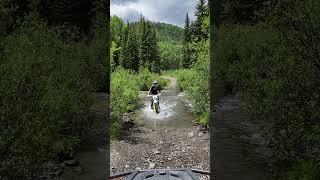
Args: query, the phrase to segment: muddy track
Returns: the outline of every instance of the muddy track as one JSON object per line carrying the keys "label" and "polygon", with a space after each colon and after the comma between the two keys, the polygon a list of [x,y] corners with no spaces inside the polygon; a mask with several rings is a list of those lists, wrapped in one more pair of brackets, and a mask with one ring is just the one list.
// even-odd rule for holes
{"label": "muddy track", "polygon": [[192,114],[187,106],[185,96],[178,93],[176,89],[176,78],[170,77],[163,77],[171,81],[170,83],[162,92],[160,99],[160,106],[161,110],[159,114],[156,114],[150,110],[150,101],[146,96],[146,92],[141,92],[140,97],[139,108],[130,115],[130,120],[126,128],[121,133],[121,137],[116,141],[111,144],[111,174],[131,170],[139,169],[162,168],[181,168],[185,167],[209,170],[209,132],[195,123]]}

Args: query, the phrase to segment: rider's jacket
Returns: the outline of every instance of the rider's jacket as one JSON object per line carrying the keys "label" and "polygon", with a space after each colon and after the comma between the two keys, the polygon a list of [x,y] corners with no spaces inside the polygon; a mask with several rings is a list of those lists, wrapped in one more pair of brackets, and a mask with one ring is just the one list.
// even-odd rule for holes
{"label": "rider's jacket", "polygon": [[161,92],[159,86],[154,86],[153,84],[150,89],[150,94],[152,95],[156,95]]}

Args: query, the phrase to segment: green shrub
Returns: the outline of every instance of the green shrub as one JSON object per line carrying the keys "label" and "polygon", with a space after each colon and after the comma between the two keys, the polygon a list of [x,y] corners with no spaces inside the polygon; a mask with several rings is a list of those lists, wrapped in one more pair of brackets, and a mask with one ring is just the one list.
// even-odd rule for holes
{"label": "green shrub", "polygon": [[138,75],[137,76],[137,82],[140,90],[143,91],[148,91],[152,84],[154,80],[157,80],[158,84],[161,89],[166,86],[168,82],[164,79],[162,77],[161,79],[159,75],[151,73],[147,68],[141,68]]}
{"label": "green shrub", "polygon": [[116,138],[120,127],[122,126],[122,115],[127,112],[133,111],[136,106],[137,101],[138,99],[139,91],[139,87],[137,82],[137,78],[131,71],[123,69],[119,68],[121,69],[117,69],[112,73],[111,78],[111,96],[110,100],[111,114],[112,127],[111,136],[112,139]]}
{"label": "green shrub", "polygon": [[81,136],[85,135],[86,132],[90,126],[92,118],[92,113],[90,109],[92,103],[90,95],[93,89],[92,81],[85,72],[86,66],[83,61],[86,56],[85,50],[81,50],[84,46],[77,43],[67,43],[60,38],[58,29],[49,29],[45,24],[37,22],[30,22],[24,24],[22,28],[18,31],[13,33],[5,38],[1,42],[2,53],[0,61],[0,115],[1,119],[0,124],[0,174],[4,177],[12,179],[34,179],[41,171],[42,164],[46,161],[70,155],[79,144]]}
{"label": "green shrub", "polygon": [[316,180],[320,179],[320,167],[319,162],[318,162],[314,160],[305,160],[298,162],[296,165],[285,174],[284,178],[281,179],[285,180]]}
{"label": "green shrub", "polygon": [[313,65],[309,62],[302,59],[283,42],[280,33],[276,30],[263,25],[257,25],[255,26],[234,26],[221,28],[218,35],[220,37],[216,43],[214,56],[216,61],[214,64],[215,72],[227,87],[224,88],[230,87],[231,91],[239,92],[243,101],[244,107],[250,115],[251,119],[264,133],[265,138],[270,142],[276,162],[273,166],[284,171],[292,166],[301,159],[303,159],[320,144],[319,122],[320,116],[320,98],[319,93],[320,87],[320,83],[314,71]]}
{"label": "green shrub", "polygon": [[209,41],[204,42],[200,42],[194,45],[194,49],[196,50],[196,62],[193,64],[191,69],[183,69],[175,71],[169,73],[177,76],[177,85],[180,91],[186,91],[188,99],[192,102],[194,114],[198,117],[199,122],[204,125],[208,125],[209,121],[209,115],[210,103],[208,77],[209,79]]}

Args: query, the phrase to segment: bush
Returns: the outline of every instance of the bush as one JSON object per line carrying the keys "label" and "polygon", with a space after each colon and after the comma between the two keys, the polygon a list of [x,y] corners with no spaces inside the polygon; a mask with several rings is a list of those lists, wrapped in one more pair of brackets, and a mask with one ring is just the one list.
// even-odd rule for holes
{"label": "bush", "polygon": [[305,159],[309,153],[315,151],[315,155],[320,153],[316,150],[320,143],[319,139],[320,135],[319,131],[320,107],[320,83],[314,71],[313,65],[309,62],[302,59],[298,56],[282,41],[280,33],[276,30],[262,25],[254,26],[237,26],[225,27],[220,30],[218,37],[222,37],[216,42],[215,57],[216,61],[214,65],[216,75],[219,75],[226,87],[230,87],[231,91],[240,92],[245,108],[250,115],[252,120],[261,128],[274,151],[274,158],[276,159],[275,168],[285,171],[301,159]]}
{"label": "bush", "polygon": [[111,130],[111,138],[114,139],[117,137],[120,127],[121,129],[122,123],[122,115],[127,112],[133,111],[136,105],[138,99],[139,91],[139,86],[137,82],[137,78],[131,71],[123,69],[117,69],[112,73],[111,78],[111,96],[110,101],[111,119],[112,125]]}
{"label": "bush", "polygon": [[92,103],[90,94],[94,88],[91,81],[85,71],[85,65],[83,61],[86,56],[83,47],[80,43],[72,43],[68,44],[60,38],[58,29],[49,29],[45,24],[38,22],[30,22],[25,24],[19,31],[13,33],[5,38],[1,42],[1,46],[2,52],[0,62],[0,111],[1,115],[0,128],[0,149],[1,153],[0,160],[0,174],[4,177],[12,179],[34,179],[41,171],[42,164],[47,161],[62,157],[69,156],[79,144],[81,136],[85,135],[86,131],[90,126],[92,118],[92,113],[90,110]]}
{"label": "bush", "polygon": [[196,51],[196,62],[193,64],[191,69],[185,69],[179,70],[175,72],[169,72],[177,75],[177,85],[180,91],[186,91],[188,98],[191,102],[193,106],[194,113],[198,118],[199,122],[204,125],[208,125],[209,121],[209,113],[210,105],[209,88],[208,84],[209,72],[209,41],[204,42],[200,42],[196,44],[194,48]]}
{"label": "bush", "polygon": [[304,160],[299,162],[291,169],[287,172],[283,179],[286,180],[298,180],[296,179],[303,180],[316,180],[320,179],[320,166],[318,162],[314,160],[310,159],[312,160]]}
{"label": "bush", "polygon": [[148,91],[154,80],[157,80],[158,84],[160,88],[161,89],[166,86],[168,82],[164,79],[162,77],[161,79],[159,75],[151,73],[147,68],[141,68],[138,75],[137,76],[137,82],[140,90],[143,91]]}

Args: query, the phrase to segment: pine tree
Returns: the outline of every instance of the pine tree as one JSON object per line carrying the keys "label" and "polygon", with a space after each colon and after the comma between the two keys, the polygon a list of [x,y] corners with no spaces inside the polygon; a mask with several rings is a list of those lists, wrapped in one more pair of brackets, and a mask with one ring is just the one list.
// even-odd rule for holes
{"label": "pine tree", "polygon": [[154,28],[152,28],[151,31],[151,54],[152,52],[151,60],[150,65],[151,63],[151,70],[152,72],[159,73],[160,75],[161,62],[159,48],[157,44],[157,39],[156,32]]}
{"label": "pine tree", "polygon": [[190,28],[190,20],[187,12],[186,16],[184,30],[184,43],[189,43],[191,39]]}
{"label": "pine tree", "polygon": [[119,65],[120,63],[123,67],[125,66],[124,63],[128,56],[127,53],[127,44],[129,29],[129,22],[126,23],[128,24],[124,27],[123,32],[123,34],[121,38],[121,43],[120,56],[120,60]]}
{"label": "pine tree", "polygon": [[208,8],[206,3],[205,0],[199,0],[199,3],[197,5],[195,14],[196,18],[196,19],[193,24],[192,31],[193,31],[192,33],[194,36],[196,41],[201,41],[203,39],[207,39],[209,35],[202,31],[202,25],[205,19],[208,15]]}
{"label": "pine tree", "polygon": [[189,68],[189,67],[191,63],[191,54],[189,46],[190,40],[191,42],[190,25],[190,21],[188,15],[188,13],[186,16],[184,29],[184,33],[183,50],[183,57],[182,66],[185,68]]}
{"label": "pine tree", "polygon": [[144,19],[141,19],[141,28],[140,45],[140,64],[144,66],[147,66],[150,70],[150,62],[148,62],[152,59],[151,38],[151,31],[150,33],[151,27],[149,21],[145,21]]}
{"label": "pine tree", "polygon": [[127,53],[127,57],[124,61],[124,67],[127,69],[131,69],[137,72],[139,71],[139,50],[137,44],[137,39],[135,27],[130,25],[129,28],[128,38],[127,40],[126,47]]}
{"label": "pine tree", "polygon": [[188,43],[184,45],[183,50],[183,60],[182,64],[183,68],[189,68],[192,63],[191,56],[192,53],[190,47],[189,43]]}

